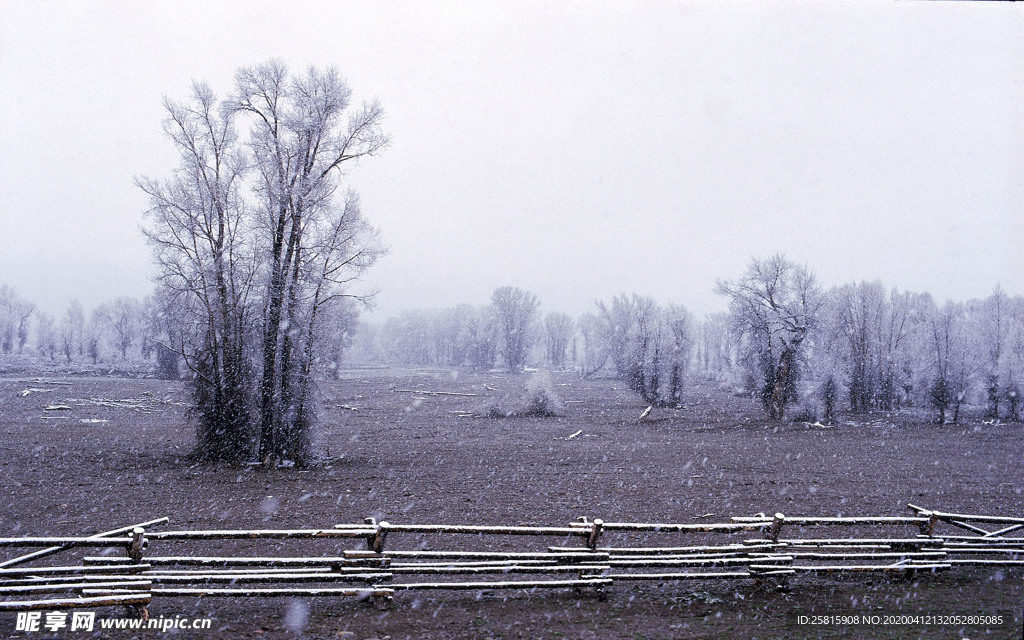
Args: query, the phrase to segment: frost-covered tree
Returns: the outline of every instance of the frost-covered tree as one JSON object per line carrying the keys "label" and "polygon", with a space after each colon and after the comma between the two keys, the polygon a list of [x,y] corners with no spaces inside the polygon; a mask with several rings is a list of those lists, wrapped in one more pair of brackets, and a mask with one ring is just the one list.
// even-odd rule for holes
{"label": "frost-covered tree", "polygon": [[1003,396],[1007,406],[1007,417],[1014,421],[1021,421],[1021,415],[1020,410],[1022,389],[1021,384],[1024,379],[1024,297],[1016,296],[1009,300],[1009,315],[1012,327],[1008,333],[1004,355],[1006,381],[1003,390]]}
{"label": "frost-covered tree", "polygon": [[912,295],[895,289],[887,292],[880,281],[845,285],[834,289],[829,294],[824,313],[822,337],[830,354],[840,360],[838,368],[842,370],[848,392],[850,410],[855,413],[876,410],[890,411],[900,404],[901,369],[906,359],[910,333],[914,326],[911,321]]}
{"label": "frost-covered tree", "polygon": [[161,340],[162,312],[155,293],[144,298],[141,302],[139,323],[138,327],[139,333],[139,348],[140,354],[144,360],[150,360],[154,356],[158,341]]}
{"label": "frost-covered tree", "polygon": [[[645,401],[654,402],[658,400],[658,392],[661,381],[660,359],[663,337],[660,308],[653,298],[634,294],[628,302],[620,306],[613,301],[613,307],[619,306],[614,331],[616,347],[613,352],[613,359],[620,374]],[[628,314],[629,319],[623,322],[622,313]],[[625,301],[626,296],[619,296],[618,300]]]}
{"label": "frost-covered tree", "polygon": [[929,392],[931,404],[937,410],[937,423],[942,424],[946,423],[947,412],[953,410],[952,423],[959,422],[960,411],[969,392],[979,360],[971,325],[974,319],[963,303],[948,301],[942,307],[932,304],[926,309],[927,339],[931,348],[933,375]]}
{"label": "frost-covered tree", "polygon": [[252,390],[254,386],[250,339],[255,311],[251,306],[257,274],[257,248],[253,237],[255,222],[248,217],[242,194],[247,161],[235,130],[234,116],[205,84],[194,83],[189,101],[163,101],[167,115],[163,128],[178,153],[179,166],[167,180],[138,179],[138,185],[150,196],[149,224],[146,230],[159,271],[158,281],[167,309],[173,311],[180,332],[178,344],[167,344],[178,351],[192,374],[194,399],[196,407],[198,452],[205,458],[236,461],[253,454]]}
{"label": "frost-covered tree", "polygon": [[265,461],[306,461],[310,455],[310,433],[316,418],[315,375],[318,345],[331,309],[342,298],[353,296],[350,285],[368,269],[382,252],[376,232],[363,218],[357,195],[342,188],[341,170],[350,162],[377,153],[387,142],[380,130],[382,111],[376,103],[353,108],[349,88],[334,69],[291,74],[282,63],[275,61],[239,70],[232,98],[220,101],[206,85],[196,83],[187,103],[166,101],[168,117],[164,128],[179,153],[180,166],[167,181],[139,180],[152,202],[148,232],[161,270],[161,284],[174,295],[175,308],[181,312],[182,354],[193,375],[200,418],[200,451],[210,457],[235,461],[254,455]]}
{"label": "frost-covered tree", "polygon": [[108,340],[109,332],[108,325],[103,313],[102,308],[95,308],[90,315],[89,319],[84,328],[83,341],[86,356],[93,365],[97,365],[103,354],[103,344]]}
{"label": "frost-covered tree", "polygon": [[36,317],[36,348],[41,358],[49,359],[51,361],[55,360],[57,354],[59,349],[58,342],[59,340],[57,328],[53,317],[48,314],[41,312],[37,312]]}
{"label": "frost-covered tree", "polygon": [[353,338],[349,353],[350,359],[356,362],[378,364],[386,362],[381,337],[381,325],[364,321],[358,321],[353,332]]}
{"label": "frost-covered tree", "polygon": [[539,303],[534,294],[512,286],[497,288],[492,294],[491,301],[497,328],[501,355],[506,368],[513,372],[521,372],[525,366],[528,352],[531,344]]}
{"label": "frost-covered tree", "polygon": [[689,311],[681,305],[669,305],[664,311],[663,331],[667,334],[664,342],[666,346],[666,352],[663,357],[663,365],[666,369],[668,387],[666,396],[669,403],[675,406],[681,406],[683,402],[683,393],[685,385],[685,378],[692,356],[695,339],[694,321]]}
{"label": "frost-covered tree", "polygon": [[16,351],[21,354],[28,339],[30,331],[30,320],[35,308],[34,304],[20,296],[14,288],[8,285],[0,285],[0,353],[9,354]]}
{"label": "frost-covered tree", "polygon": [[588,312],[583,314],[578,318],[577,323],[582,341],[582,352],[580,365],[580,373],[585,377],[592,376],[604,368],[610,356],[610,343],[606,334],[604,324],[599,316],[594,313]]}
{"label": "frost-covered tree", "polygon": [[60,351],[65,356],[66,362],[70,363],[75,355],[84,355],[83,339],[85,324],[84,310],[80,302],[76,299],[70,302],[62,317],[59,333],[60,345]]}
{"label": "frost-covered tree", "polygon": [[359,310],[357,305],[353,300],[346,298],[339,298],[331,303],[326,305],[322,317],[323,328],[321,334],[322,348],[318,350],[316,360],[326,376],[333,379],[338,379],[343,359],[346,353],[350,349],[359,319]]}
{"label": "frost-covered tree", "polygon": [[545,316],[544,323],[545,346],[547,359],[551,367],[557,370],[565,368],[567,360],[568,347],[575,331],[575,323],[571,317],[561,312],[551,312]]}
{"label": "frost-covered tree", "polygon": [[601,341],[617,376],[628,384],[630,388],[644,395],[644,360],[646,356],[646,346],[651,339],[648,330],[641,337],[641,328],[638,324],[638,318],[649,318],[657,304],[652,299],[635,295],[629,296],[625,294],[613,297],[609,305],[601,301],[596,302],[599,325],[598,335],[594,338]]}
{"label": "frost-covered tree", "polygon": [[729,315],[725,313],[707,314],[700,322],[696,330],[695,342],[694,346],[697,365],[704,375],[716,379],[723,379],[727,377],[733,365],[733,345],[729,329],[730,325]]}
{"label": "frost-covered tree", "polygon": [[97,308],[97,314],[105,324],[105,331],[110,341],[111,345],[120,355],[121,360],[127,359],[129,349],[137,343],[141,330],[143,310],[142,305],[138,300],[130,297],[120,297]]}
{"label": "frost-covered tree", "polygon": [[998,284],[990,296],[984,300],[971,303],[976,309],[978,316],[979,341],[981,349],[981,366],[986,393],[987,411],[990,416],[998,418],[1000,414],[1000,407],[1006,389],[1009,385],[1012,378],[1012,365],[1008,347],[1015,328],[1010,297]]}
{"label": "frost-covered tree", "polygon": [[478,317],[483,312],[478,308],[465,303],[441,311],[438,318],[438,325],[436,329],[438,348],[444,364],[454,366],[470,364],[470,357],[473,346],[473,333]]}
{"label": "frost-covered tree", "polygon": [[762,403],[771,418],[780,419],[784,417],[785,407],[796,399],[796,383],[799,373],[800,358],[805,342],[816,325],[823,300],[823,295],[812,272],[804,266],[798,265],[779,254],[766,259],[754,259],[741,277],[733,281],[719,281],[716,291],[728,298],[733,328],[739,340],[743,360],[750,371],[760,378]]}
{"label": "frost-covered tree", "polygon": [[434,312],[422,310],[406,310],[396,317],[388,318],[382,327],[381,340],[388,362],[399,364],[420,365],[430,365],[437,364],[434,336]]}
{"label": "frost-covered tree", "polygon": [[309,372],[320,306],[346,293],[348,284],[368,269],[382,252],[374,230],[363,220],[356,196],[350,191],[339,194],[342,169],[349,163],[381,151],[388,141],[381,130],[382,108],[376,102],[351,108],[351,91],[335,69],[310,69],[294,76],[278,61],[241,69],[237,75],[237,91],[230,106],[247,117],[252,126],[249,144],[255,166],[257,203],[262,222],[266,274],[263,319],[260,329],[259,448],[260,458],[296,459],[308,455],[309,431],[315,414]]}
{"label": "frost-covered tree", "polygon": [[465,322],[460,333],[460,348],[465,351],[467,363],[477,370],[489,370],[495,367],[498,355],[499,335],[499,327],[493,308],[489,306],[482,306],[475,309],[475,313],[467,315]]}
{"label": "frost-covered tree", "polygon": [[31,324],[30,320],[35,311],[35,305],[27,300],[22,300],[15,310],[15,316],[17,320],[17,338],[18,352],[22,353],[29,337]]}
{"label": "frost-covered tree", "polygon": [[17,295],[12,287],[6,285],[0,285],[0,353],[6,354],[10,354],[14,348],[16,341],[16,331],[17,323],[14,310],[16,305]]}
{"label": "frost-covered tree", "polygon": [[682,405],[686,374],[692,354],[694,334],[692,317],[684,307],[675,304],[663,309],[653,298],[633,294],[615,296],[609,305],[600,300],[597,304],[596,327],[583,329],[587,340],[599,352],[606,353],[618,376],[647,403],[662,406],[678,406]]}
{"label": "frost-covered tree", "polygon": [[143,339],[142,357],[155,356],[156,374],[159,379],[170,380],[179,380],[182,354],[188,352],[191,347],[187,348],[184,333],[181,328],[186,319],[192,317],[191,313],[185,314],[174,306],[174,300],[179,297],[177,293],[164,287],[160,287],[144,300]]}
{"label": "frost-covered tree", "polygon": [[385,361],[398,364],[449,366],[469,365],[477,369],[489,369],[494,366],[497,353],[497,331],[492,308],[464,304],[444,309],[407,310],[385,321],[379,336]]}

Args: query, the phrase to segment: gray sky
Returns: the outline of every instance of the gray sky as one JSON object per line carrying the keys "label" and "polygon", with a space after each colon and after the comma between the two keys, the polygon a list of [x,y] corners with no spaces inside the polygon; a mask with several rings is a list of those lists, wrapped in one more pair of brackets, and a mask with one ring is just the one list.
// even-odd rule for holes
{"label": "gray sky", "polygon": [[236,68],[279,56],[296,71],[310,64],[338,67],[360,99],[380,98],[393,146],[350,172],[350,184],[362,194],[364,213],[379,226],[391,251],[368,280],[381,289],[376,319],[407,308],[486,303],[493,288],[510,283],[537,292],[545,311],[585,312],[595,299],[635,291],[702,312],[725,307],[712,290],[716,278],[738,276],[751,256],[781,252],[812,267],[826,285],[879,277],[888,284],[957,299],[986,296],[998,281],[1011,293],[1024,293],[1024,11],[1018,3],[903,2],[323,2],[0,2],[0,280],[55,314],[76,296],[88,307],[121,294],[143,296],[151,289],[149,252],[138,230],[146,203],[132,176],[164,177],[176,163],[169,142],[161,136],[161,97],[185,98],[191,79],[203,79],[226,95]]}

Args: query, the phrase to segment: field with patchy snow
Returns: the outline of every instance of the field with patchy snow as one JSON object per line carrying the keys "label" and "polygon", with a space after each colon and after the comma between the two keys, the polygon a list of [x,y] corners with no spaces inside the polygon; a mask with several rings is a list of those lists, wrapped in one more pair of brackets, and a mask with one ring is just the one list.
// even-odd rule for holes
{"label": "field with patchy snow", "polygon": [[[939,427],[908,416],[846,418],[834,428],[767,421],[753,400],[727,394],[709,383],[691,386],[684,410],[655,410],[641,423],[637,419],[645,407],[617,381],[555,374],[552,387],[565,406],[563,417],[487,417],[491,410],[524,384],[526,376],[440,371],[351,371],[323,388],[324,417],[318,446],[325,463],[312,469],[260,469],[198,463],[189,458],[194,433],[187,421],[188,391],[183,383],[92,377],[0,379],[0,530],[6,535],[76,535],[167,515],[175,528],[308,528],[360,522],[367,516],[399,523],[564,525],[582,515],[612,521],[725,522],[729,516],[781,512],[787,515],[907,515],[906,502],[948,511],[1024,515],[1024,426],[986,424],[972,416],[963,425]],[[1008,613],[1016,620],[986,637],[1019,637],[1024,569],[994,570],[986,567],[915,578],[797,576],[788,593],[762,590],[748,581],[615,584],[604,599],[569,591],[399,594],[387,612],[354,601],[315,599],[300,606],[302,637],[345,638],[667,638],[690,637],[755,638],[848,637],[849,627],[797,625],[800,614],[945,614]],[[212,616],[215,637],[295,637],[294,603],[280,599],[246,601],[181,599],[153,601],[151,615]],[[984,629],[912,627],[858,629],[859,637],[973,637]],[[264,549],[265,553],[335,553],[354,544],[321,543]],[[411,534],[388,543],[412,549],[427,543]],[[0,615],[0,634],[14,634],[14,614]],[[662,534],[659,544],[686,544],[694,540]],[[526,541],[522,545],[564,544],[561,540]]]}

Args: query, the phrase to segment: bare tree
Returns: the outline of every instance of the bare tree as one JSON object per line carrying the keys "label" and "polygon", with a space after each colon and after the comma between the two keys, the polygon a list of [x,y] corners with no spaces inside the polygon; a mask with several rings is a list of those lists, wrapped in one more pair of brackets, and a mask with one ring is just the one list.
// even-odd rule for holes
{"label": "bare tree", "polygon": [[[285,461],[304,462],[309,458],[310,432],[316,412],[312,381],[322,336],[340,299],[353,297],[348,288],[383,252],[375,231],[363,218],[356,194],[340,190],[342,164],[378,152],[387,141],[378,128],[383,111],[375,104],[349,110],[350,90],[335,70],[310,70],[294,77],[277,61],[239,70],[235,93],[229,101],[219,101],[207,86],[195,83],[189,103],[165,102],[169,116],[164,128],[178,150],[181,166],[166,182],[138,181],[152,201],[150,235],[161,272],[161,284],[172,296],[181,338],[180,351],[195,378],[200,420],[200,450],[209,457],[236,461],[256,454],[265,462]],[[240,117],[249,125],[247,138],[240,139],[235,128]]]}
{"label": "bare tree", "polygon": [[597,314],[587,312],[581,315],[577,322],[583,342],[580,366],[580,373],[585,377],[592,376],[604,368],[610,356],[610,342],[606,334],[604,322]]}
{"label": "bare tree", "polygon": [[231,111],[223,108],[209,86],[194,82],[190,100],[182,103],[164,99],[167,115],[163,128],[178,152],[180,167],[164,182],[142,179],[136,182],[151,197],[150,224],[146,231],[159,269],[159,284],[181,330],[178,345],[166,345],[178,351],[193,375],[198,421],[198,451],[206,458],[234,461],[252,455],[253,441],[250,415],[252,383],[247,340],[252,314],[248,305],[256,274],[256,250],[249,238],[252,227],[240,192],[247,163],[239,146]]}
{"label": "bare tree", "polygon": [[520,373],[525,366],[527,354],[532,336],[531,332],[535,321],[539,303],[535,295],[515,287],[507,286],[496,289],[492,295],[491,302],[497,323],[502,356],[507,370]]}
{"label": "bare tree", "polygon": [[545,340],[548,363],[556,370],[565,368],[568,346],[575,330],[575,323],[571,317],[566,314],[558,312],[551,312],[544,318]]}
{"label": "bare tree", "polygon": [[142,317],[142,304],[137,300],[130,297],[120,297],[99,307],[97,311],[106,324],[106,328],[113,346],[120,354],[121,361],[126,359],[129,348],[136,344],[141,329]]}
{"label": "bare tree", "polygon": [[661,406],[682,406],[685,375],[691,359],[694,337],[692,317],[683,306],[673,305],[663,309],[652,298],[634,294],[615,296],[610,305],[598,301],[597,329],[587,342],[604,342],[602,350],[611,361],[619,378],[626,382],[644,401]]}
{"label": "bare tree", "polygon": [[101,307],[93,310],[89,317],[89,321],[85,325],[83,336],[83,342],[86,356],[90,361],[94,365],[98,364],[102,354],[102,346],[107,336],[107,324],[103,315]]}
{"label": "bare tree", "polygon": [[35,308],[33,304],[19,295],[14,288],[7,285],[0,285],[0,351],[5,354],[10,354],[16,349],[18,353],[22,352],[28,339],[30,327],[30,320]]}
{"label": "bare tree", "polygon": [[1014,328],[1013,316],[1011,312],[1011,301],[1003,289],[997,285],[990,296],[978,304],[979,322],[985,382],[989,416],[998,418],[1000,414],[1000,404],[1011,377],[1007,347]]}
{"label": "bare tree", "polygon": [[37,312],[36,331],[36,348],[40,356],[53,361],[58,351],[58,335],[56,326],[53,317],[43,312]]}
{"label": "bare tree", "polygon": [[60,341],[60,351],[65,356],[66,362],[70,363],[75,354],[84,355],[83,338],[85,322],[83,309],[81,303],[77,300],[71,300],[62,318],[59,331]]}
{"label": "bare tree", "polygon": [[754,259],[740,278],[734,281],[719,281],[716,291],[728,297],[734,329],[741,341],[745,361],[750,368],[759,373],[762,381],[761,400],[770,417],[776,419],[783,419],[786,405],[795,400],[799,358],[803,345],[817,321],[823,297],[812,273],[806,267],[794,264],[780,254],[767,259]]}
{"label": "bare tree", "polygon": [[[237,112],[247,114],[252,125],[250,144],[258,177],[256,189],[265,245],[266,293],[260,344],[261,375],[259,385],[259,453],[261,458],[296,459],[308,448],[308,378],[303,372],[309,354],[311,333],[316,328],[317,304],[339,295],[336,285],[343,285],[366,270],[381,253],[380,247],[366,240],[357,200],[349,193],[339,208],[335,196],[344,164],[377,153],[388,143],[380,128],[384,110],[374,102],[350,111],[351,91],[335,69],[312,69],[293,77],[280,61],[241,69],[236,76],[237,90],[231,106]],[[304,333],[292,331],[302,325]]]}

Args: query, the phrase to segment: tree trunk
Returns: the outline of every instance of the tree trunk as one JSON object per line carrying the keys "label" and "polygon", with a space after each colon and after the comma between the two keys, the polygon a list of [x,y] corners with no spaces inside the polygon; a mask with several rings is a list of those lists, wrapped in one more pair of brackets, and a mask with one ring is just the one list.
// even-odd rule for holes
{"label": "tree trunk", "polygon": [[789,383],[793,370],[795,355],[795,347],[786,346],[783,350],[776,368],[771,393],[769,411],[770,417],[781,420],[784,416],[785,406],[788,400]]}

